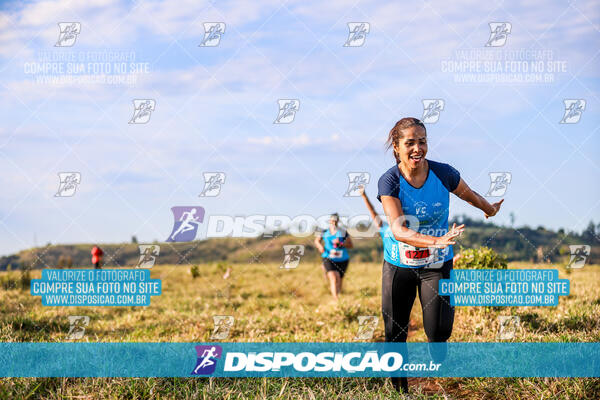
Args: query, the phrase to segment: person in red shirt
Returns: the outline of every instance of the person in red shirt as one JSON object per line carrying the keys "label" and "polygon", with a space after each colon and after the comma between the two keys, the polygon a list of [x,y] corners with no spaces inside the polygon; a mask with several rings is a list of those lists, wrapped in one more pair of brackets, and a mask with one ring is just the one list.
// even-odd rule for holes
{"label": "person in red shirt", "polygon": [[101,265],[103,253],[102,249],[96,245],[92,248],[91,252],[92,256],[92,262],[96,270],[97,269],[101,269]]}

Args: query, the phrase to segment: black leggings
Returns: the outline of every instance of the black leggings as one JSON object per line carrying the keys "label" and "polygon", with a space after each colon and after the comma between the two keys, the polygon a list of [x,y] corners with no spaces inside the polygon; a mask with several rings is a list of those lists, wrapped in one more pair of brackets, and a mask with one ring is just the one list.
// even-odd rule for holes
{"label": "black leggings", "polygon": [[450,337],[454,320],[454,307],[450,305],[450,300],[448,296],[438,296],[439,279],[448,279],[452,268],[452,260],[447,260],[440,269],[409,268],[397,267],[384,260],[383,266],[382,281],[382,310],[385,328],[385,342],[407,342],[409,319],[418,288],[419,298],[423,312],[423,325],[429,342],[446,342]]}

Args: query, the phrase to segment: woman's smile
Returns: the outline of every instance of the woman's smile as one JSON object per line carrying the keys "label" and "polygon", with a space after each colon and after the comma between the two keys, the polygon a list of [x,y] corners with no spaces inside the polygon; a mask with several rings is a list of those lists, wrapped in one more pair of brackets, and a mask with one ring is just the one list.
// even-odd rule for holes
{"label": "woman's smile", "polygon": [[416,166],[424,160],[424,156],[423,153],[415,153],[417,154],[410,155],[409,158],[414,165]]}

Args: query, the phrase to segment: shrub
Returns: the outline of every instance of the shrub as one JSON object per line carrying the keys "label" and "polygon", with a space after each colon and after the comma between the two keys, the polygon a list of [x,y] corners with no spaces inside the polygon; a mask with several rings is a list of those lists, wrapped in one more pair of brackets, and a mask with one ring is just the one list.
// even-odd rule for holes
{"label": "shrub", "polygon": [[198,265],[193,265],[190,269],[191,274],[194,279],[200,276],[199,268]]}
{"label": "shrub", "polygon": [[454,268],[471,269],[507,269],[507,256],[498,253],[492,249],[484,246],[477,248],[465,250],[461,248],[460,256],[454,265]]}
{"label": "shrub", "polygon": [[232,267],[228,264],[224,262],[218,262],[216,266],[218,270],[222,273],[225,273],[227,270],[228,269]]}
{"label": "shrub", "polygon": [[0,276],[0,288],[4,290],[12,290],[17,289],[20,285],[19,279],[14,276],[12,275],[14,274],[4,274]]}
{"label": "shrub", "polygon": [[31,267],[27,265],[22,265],[21,269],[21,273],[20,280],[22,290],[28,290],[30,287],[31,282],[31,278],[30,273]]}

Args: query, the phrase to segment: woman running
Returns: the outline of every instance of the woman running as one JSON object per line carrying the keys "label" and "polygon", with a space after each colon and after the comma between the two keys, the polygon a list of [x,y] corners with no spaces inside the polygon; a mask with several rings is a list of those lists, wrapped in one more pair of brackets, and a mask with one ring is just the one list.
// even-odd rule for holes
{"label": "woman running", "polygon": [[[382,309],[386,342],[406,342],[410,314],[417,292],[422,306],[424,329],[429,342],[446,342],[451,335],[454,318],[454,307],[450,305],[449,297],[438,295],[439,280],[449,278],[453,263],[452,245],[464,229],[464,225],[454,226],[448,231],[449,201],[449,192],[483,211],[486,218],[496,215],[503,201],[491,204],[481,196],[469,188],[456,169],[447,164],[427,160],[427,132],[424,124],[416,118],[404,118],[397,122],[389,134],[386,147],[393,149],[396,164],[381,176],[378,183],[378,199],[382,203],[389,225],[382,224],[384,249],[384,258],[382,276]],[[391,378],[395,388],[400,391],[408,391],[407,377]],[[439,360],[445,358],[445,354],[431,354]]]}
{"label": "woman running", "polygon": [[349,261],[348,249],[353,247],[352,241],[346,230],[342,229],[338,227],[339,217],[337,213],[331,215],[329,222],[329,228],[322,231],[315,239],[314,243],[323,258],[322,268],[325,275],[325,279],[329,282],[330,291],[335,300],[337,301],[342,288],[342,280],[347,269]]}

